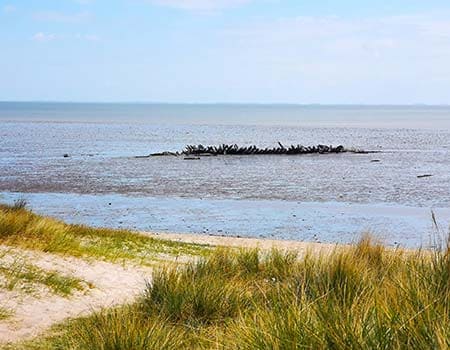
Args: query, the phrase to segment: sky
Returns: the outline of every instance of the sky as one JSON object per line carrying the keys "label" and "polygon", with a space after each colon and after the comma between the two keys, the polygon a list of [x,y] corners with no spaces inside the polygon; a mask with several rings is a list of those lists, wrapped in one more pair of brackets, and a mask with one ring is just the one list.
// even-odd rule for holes
{"label": "sky", "polygon": [[389,0],[381,1],[331,0],[41,0],[0,0],[0,101],[60,101],[230,103],[369,104],[450,104],[450,0]]}

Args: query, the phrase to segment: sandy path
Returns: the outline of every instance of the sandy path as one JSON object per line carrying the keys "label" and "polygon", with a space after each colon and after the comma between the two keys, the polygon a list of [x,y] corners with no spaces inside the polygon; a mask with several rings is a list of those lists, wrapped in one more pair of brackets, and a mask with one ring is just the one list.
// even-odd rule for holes
{"label": "sandy path", "polygon": [[100,308],[123,304],[132,300],[144,289],[146,280],[150,279],[152,270],[138,267],[125,267],[120,265],[96,261],[90,262],[70,257],[62,257],[56,255],[13,249],[29,259],[32,263],[44,269],[56,270],[68,275],[72,275],[94,284],[95,288],[82,292],[78,292],[68,298],[50,294],[39,297],[13,292],[0,292],[1,305],[14,310],[14,317],[0,322],[0,342],[11,342],[31,338],[46,330],[52,325],[70,317],[82,316]]}

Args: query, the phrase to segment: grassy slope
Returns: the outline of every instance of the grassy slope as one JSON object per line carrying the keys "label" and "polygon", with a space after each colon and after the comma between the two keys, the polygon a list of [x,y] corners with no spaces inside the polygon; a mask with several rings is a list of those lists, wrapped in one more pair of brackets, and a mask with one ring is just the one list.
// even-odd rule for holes
{"label": "grassy slope", "polygon": [[210,250],[206,246],[161,240],[152,238],[125,230],[118,230],[95,228],[79,225],[70,225],[54,219],[37,215],[26,209],[21,203],[14,206],[0,205],[0,244],[7,245],[53,253],[63,254],[78,257],[89,257],[116,262],[123,260],[131,260],[143,264],[152,264],[162,256],[167,255],[173,256],[186,255],[205,255]]}
{"label": "grassy slope", "polygon": [[275,251],[264,253],[253,250],[238,251],[218,250],[208,257],[181,267],[161,269],[155,274],[153,284],[148,286],[139,301],[132,305],[112,310],[107,310],[82,319],[74,320],[59,327],[57,335],[32,343],[36,349],[219,349],[444,349],[450,348],[450,258],[448,250],[434,255],[420,252],[409,254],[399,251],[389,251],[365,238],[356,246],[345,251],[341,250],[325,257],[310,255],[298,259],[294,253]]}
{"label": "grassy slope", "polygon": [[[432,254],[428,252],[407,252],[387,250],[365,238],[356,247],[337,250],[330,255],[324,256],[310,254],[299,258],[293,252],[217,249],[205,257],[185,265],[162,268],[155,272],[153,281],[134,304],[111,310],[105,310],[87,317],[70,321],[56,327],[50,336],[14,346],[26,349],[225,349],[411,349],[446,349],[450,347],[450,249]],[[0,242],[53,252],[113,260],[120,258],[141,259],[144,246],[157,252],[178,249],[203,252],[201,247],[160,242],[124,231],[98,230],[80,226],[66,225],[57,221],[37,216],[21,208],[2,208],[0,218]]]}

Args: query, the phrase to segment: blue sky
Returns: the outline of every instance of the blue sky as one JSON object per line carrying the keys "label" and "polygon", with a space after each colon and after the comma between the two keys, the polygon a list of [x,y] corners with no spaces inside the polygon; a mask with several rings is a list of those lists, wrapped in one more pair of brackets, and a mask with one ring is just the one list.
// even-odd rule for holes
{"label": "blue sky", "polygon": [[450,104],[450,0],[393,0],[373,3],[349,0],[310,1],[294,0],[104,0],[0,0],[0,100],[206,102],[405,104],[415,103]]}

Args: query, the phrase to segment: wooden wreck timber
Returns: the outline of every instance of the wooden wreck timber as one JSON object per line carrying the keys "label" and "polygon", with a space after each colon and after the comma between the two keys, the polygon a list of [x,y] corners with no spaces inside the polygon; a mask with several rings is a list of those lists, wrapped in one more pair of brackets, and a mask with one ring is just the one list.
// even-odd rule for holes
{"label": "wooden wreck timber", "polygon": [[353,153],[376,153],[355,149],[348,149],[341,145],[335,147],[326,145],[309,146],[293,145],[286,147],[278,141],[278,147],[268,148],[259,148],[255,145],[249,146],[239,146],[236,144],[230,145],[224,144],[216,146],[192,145],[187,145],[183,151],[179,152],[168,152],[154,153],[147,156],[142,156],[137,158],[153,156],[207,156],[230,155],[291,155],[314,154],[324,154]]}

